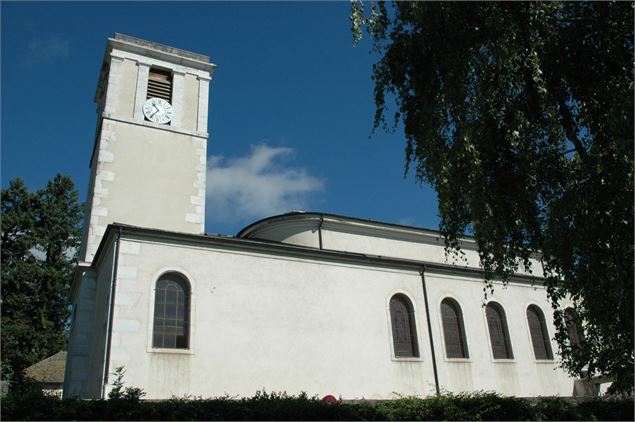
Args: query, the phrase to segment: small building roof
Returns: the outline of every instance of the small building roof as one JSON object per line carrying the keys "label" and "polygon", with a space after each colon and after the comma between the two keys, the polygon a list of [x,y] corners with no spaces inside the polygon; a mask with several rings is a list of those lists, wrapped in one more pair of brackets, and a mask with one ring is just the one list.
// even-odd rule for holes
{"label": "small building roof", "polygon": [[25,369],[24,372],[25,376],[39,382],[46,383],[63,383],[66,363],[67,353],[66,351],[61,351]]}

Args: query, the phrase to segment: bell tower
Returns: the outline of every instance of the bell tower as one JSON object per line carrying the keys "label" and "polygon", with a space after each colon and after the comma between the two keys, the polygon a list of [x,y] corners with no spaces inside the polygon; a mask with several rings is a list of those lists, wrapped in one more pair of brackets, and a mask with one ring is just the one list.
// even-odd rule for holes
{"label": "bell tower", "polygon": [[97,125],[90,167],[90,179],[84,230],[80,259],[85,262],[91,262],[108,224],[115,222],[170,231],[197,233],[204,233],[204,218],[208,101],[209,84],[215,67],[206,56],[120,34],[108,40],[95,98],[97,106]]}

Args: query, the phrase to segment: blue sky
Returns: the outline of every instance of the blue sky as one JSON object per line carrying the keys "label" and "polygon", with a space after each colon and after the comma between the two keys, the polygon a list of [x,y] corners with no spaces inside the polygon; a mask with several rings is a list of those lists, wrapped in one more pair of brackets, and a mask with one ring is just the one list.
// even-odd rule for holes
{"label": "blue sky", "polygon": [[218,67],[211,83],[210,99],[206,217],[206,232],[232,234],[259,218],[292,210],[320,211],[430,228],[438,227],[437,199],[430,187],[417,185],[412,176],[403,179],[404,141],[401,131],[390,135],[379,130],[370,138],[374,108],[371,69],[378,56],[371,54],[367,37],[356,48],[351,45],[348,2],[204,2],[180,3],[162,2],[110,3],[2,2],[1,75],[1,173],[3,189],[15,177],[22,177],[31,189],[40,188],[58,172],[72,177],[83,201],[86,197],[89,162],[96,120],[93,98],[107,37],[117,32],[208,55]]}

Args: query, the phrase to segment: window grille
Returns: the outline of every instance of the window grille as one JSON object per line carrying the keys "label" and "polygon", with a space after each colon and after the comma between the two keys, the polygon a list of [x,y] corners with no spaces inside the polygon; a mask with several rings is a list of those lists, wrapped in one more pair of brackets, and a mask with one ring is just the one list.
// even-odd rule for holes
{"label": "window grille", "polygon": [[153,347],[160,348],[166,348],[187,349],[189,346],[189,309],[190,293],[188,283],[176,275],[172,274],[162,276],[157,282],[155,290],[155,299],[153,333]]}
{"label": "window grille", "polygon": [[441,312],[446,354],[447,358],[468,358],[469,356],[466,340],[464,325],[461,309],[458,303],[454,299],[446,298],[441,302]]}
{"label": "window grille", "polygon": [[527,310],[527,318],[535,357],[542,360],[549,359],[553,359],[553,357],[544,315],[540,309],[534,305],[530,305]]}
{"label": "window grille", "polygon": [[390,311],[393,341],[395,357],[419,357],[419,352],[417,342],[416,330],[413,306],[408,298],[400,293],[391,298],[390,303]]}
{"label": "window grille", "polygon": [[490,302],[486,308],[486,312],[488,327],[493,355],[494,359],[513,359],[513,355],[510,342],[508,329],[505,316],[504,310],[498,303]]}

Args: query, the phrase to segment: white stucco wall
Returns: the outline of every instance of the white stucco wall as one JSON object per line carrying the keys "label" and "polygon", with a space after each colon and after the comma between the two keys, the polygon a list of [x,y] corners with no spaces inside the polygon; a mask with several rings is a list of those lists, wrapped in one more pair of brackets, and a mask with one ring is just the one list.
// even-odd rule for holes
{"label": "white stucco wall", "polygon": [[[120,260],[123,277],[118,280],[111,367],[126,366],[126,383],[144,388],[151,399],[185,394],[209,396],[226,394],[248,396],[259,390],[332,394],[348,398],[395,398],[394,392],[407,395],[429,394],[434,388],[426,325],[419,319],[417,327],[422,358],[403,361],[393,359],[387,306],[389,298],[398,291],[412,298],[416,313],[422,317],[424,308],[419,275],[415,272],[327,264],[289,258],[269,257],[243,253],[146,243],[126,242],[128,253],[122,254]],[[166,271],[176,271],[186,275],[192,286],[192,308],[191,347],[190,351],[152,350],[151,339],[154,282]]]}
{"label": "white stucco wall", "polygon": [[204,165],[206,139],[157,129],[149,131],[146,127],[124,122],[104,120],[103,137],[108,146],[102,149],[101,154],[112,158],[108,161],[101,160],[97,177],[102,176],[102,197],[98,208],[101,214],[98,225],[103,227],[112,222],[118,222],[145,227],[153,227],[176,231],[201,233],[203,220],[202,207],[204,196],[204,181],[199,180],[198,168]]}
{"label": "white stucco wall", "polygon": [[[573,381],[563,370],[558,368],[557,344],[551,339],[551,346],[554,356],[553,360],[539,360],[535,358],[527,321],[526,310],[529,305],[537,305],[543,312],[550,338],[554,337],[553,312],[543,288],[524,283],[510,282],[506,287],[496,282],[494,292],[485,299],[483,289],[483,281],[475,277],[428,273],[426,277],[429,298],[431,327],[436,349],[440,384],[442,391],[461,392],[482,390],[497,391],[504,394],[525,397],[541,395],[571,396],[573,392]],[[441,316],[441,301],[446,298],[453,298],[460,306],[462,311],[469,354],[469,359],[448,359],[446,356]],[[493,359],[484,305],[490,301],[494,301],[500,304],[505,311],[514,359]]]}
{"label": "white stucco wall", "polygon": [[88,390],[90,397],[100,397],[101,392],[104,367],[103,368],[104,357],[106,353],[106,333],[108,329],[109,300],[113,278],[114,264],[116,250],[115,241],[106,242],[104,252],[98,264],[95,297],[95,307],[90,345],[91,357],[87,370],[88,376]]}
{"label": "white stucco wall", "polygon": [[117,98],[111,100],[112,104],[111,111],[122,117],[134,118],[135,100],[138,72],[138,66],[136,61],[127,58],[122,60],[115,59],[111,67],[115,65],[120,67],[113,79],[116,77],[118,81],[118,89],[116,90]]}
{"label": "white stucco wall", "polygon": [[[179,244],[168,245],[140,239],[122,240],[116,293],[110,369],[125,365],[127,385],[144,388],[149,399],[188,395],[215,396],[224,394],[250,396],[259,390],[341,396],[346,399],[368,399],[395,398],[399,395],[429,395],[435,392],[433,369],[421,279],[418,272],[224,250],[217,247]],[[550,323],[550,313],[544,290],[521,284],[510,284],[506,289],[497,288],[494,297],[505,307],[515,359],[507,362],[493,361],[491,355],[483,307],[482,280],[427,273],[426,278],[440,384],[443,391],[494,390],[506,395],[530,396],[543,395],[572,395],[573,381],[556,368],[556,361],[538,362],[534,359],[525,316],[526,305],[533,303],[541,307]],[[151,342],[155,282],[164,272],[179,272],[188,278],[192,287],[191,312],[191,342],[189,350],[155,350]],[[394,359],[388,303],[394,293],[406,294],[414,304],[420,359]],[[439,302],[446,296],[454,297],[463,308],[470,358],[464,361],[445,359],[439,315]]]}
{"label": "white stucco wall", "polygon": [[113,241],[105,244],[99,262],[94,263],[92,267],[79,272],[73,286],[71,301],[76,309],[69,335],[64,383],[64,396],[98,397],[101,391],[106,333],[106,323],[110,288],[113,276],[115,249]]}
{"label": "white stucco wall", "polygon": [[[480,268],[480,262],[476,245],[473,239],[464,239],[461,243],[462,255],[446,254],[444,247],[444,241],[440,234],[429,230],[424,230],[412,227],[400,226],[317,213],[307,213],[305,217],[301,214],[290,216],[285,215],[271,218],[264,224],[258,225],[246,234],[246,238],[270,240],[296,245],[316,248],[320,247],[320,234],[323,249],[402,259],[419,260],[435,263],[455,265],[461,267]],[[543,277],[543,268],[537,254],[531,261],[532,276]],[[518,268],[520,274],[531,274],[522,268]]]}
{"label": "white stucco wall", "polygon": [[185,74],[183,82],[183,101],[181,115],[182,113],[182,127],[191,130],[197,130],[198,117],[199,111],[199,81],[195,75],[189,74]]}

